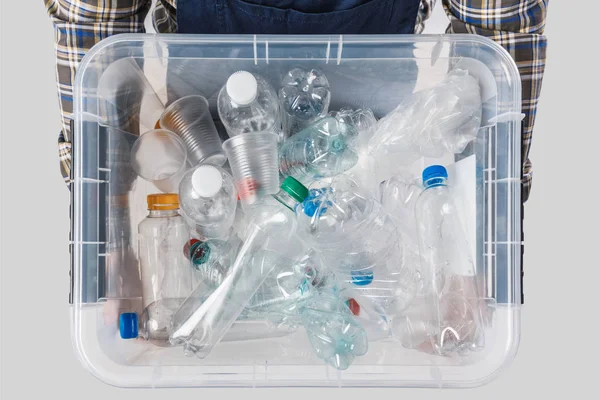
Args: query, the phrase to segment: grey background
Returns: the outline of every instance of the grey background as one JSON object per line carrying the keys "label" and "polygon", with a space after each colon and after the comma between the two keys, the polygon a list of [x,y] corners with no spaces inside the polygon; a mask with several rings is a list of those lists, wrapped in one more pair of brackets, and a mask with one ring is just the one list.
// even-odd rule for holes
{"label": "grey background", "polygon": [[[550,43],[548,63],[531,156],[535,167],[534,190],[526,207],[525,306],[522,318],[521,346],[515,361],[496,381],[480,389],[443,391],[425,390],[346,390],[341,393],[321,389],[289,390],[124,390],[110,387],[98,381],[81,367],[71,348],[68,306],[68,191],[60,179],[56,147],[56,136],[60,130],[53,60],[53,31],[41,0],[1,0],[0,164],[1,168],[0,261],[1,298],[0,399],[13,399],[52,395],[61,398],[113,399],[208,398],[221,395],[271,399],[340,396],[350,399],[399,396],[408,399],[456,398],[467,399],[498,399],[510,397],[547,396],[598,398],[599,319],[597,298],[600,279],[598,253],[600,192],[595,178],[597,174],[596,159],[600,146],[598,98],[599,89],[596,27],[600,10],[600,1],[551,1],[547,31]],[[435,26],[431,25],[428,31],[441,32],[444,26],[443,13],[437,9]]]}

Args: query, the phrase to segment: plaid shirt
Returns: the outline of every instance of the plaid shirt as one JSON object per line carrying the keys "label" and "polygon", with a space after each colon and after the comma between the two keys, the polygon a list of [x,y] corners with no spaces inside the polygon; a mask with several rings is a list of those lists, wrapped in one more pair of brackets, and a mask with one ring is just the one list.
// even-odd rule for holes
{"label": "plaid shirt", "polygon": [[[546,52],[546,39],[543,34],[549,0],[442,0],[450,22],[447,33],[470,33],[486,36],[497,42],[509,52],[517,64],[522,80],[522,112],[526,115],[522,125],[523,187],[522,197],[524,202],[528,197],[531,186],[532,168],[528,158],[537,106],[544,71]],[[61,108],[63,129],[59,137],[59,152],[62,174],[68,181],[71,164],[70,121],[73,109],[73,94],[72,87],[77,67],[87,50],[102,39],[115,34],[130,32],[144,32],[144,21],[151,5],[151,0],[43,0],[55,27],[58,90]],[[153,23],[157,32],[164,33],[176,32],[176,0],[160,0],[153,12]],[[415,28],[416,33],[422,32],[425,21],[429,18],[437,0],[422,0]]]}

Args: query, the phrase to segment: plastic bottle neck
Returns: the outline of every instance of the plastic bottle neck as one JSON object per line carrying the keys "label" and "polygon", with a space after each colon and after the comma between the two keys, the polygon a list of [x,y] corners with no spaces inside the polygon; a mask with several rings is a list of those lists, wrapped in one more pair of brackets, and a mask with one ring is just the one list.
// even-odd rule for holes
{"label": "plastic bottle neck", "polygon": [[433,177],[424,182],[423,182],[425,190],[426,189],[432,188],[434,187],[447,186],[447,178],[441,177]]}
{"label": "plastic bottle neck", "polygon": [[179,211],[180,210],[177,209],[173,210],[149,210],[149,214],[148,217],[153,218],[162,218],[179,216]]}

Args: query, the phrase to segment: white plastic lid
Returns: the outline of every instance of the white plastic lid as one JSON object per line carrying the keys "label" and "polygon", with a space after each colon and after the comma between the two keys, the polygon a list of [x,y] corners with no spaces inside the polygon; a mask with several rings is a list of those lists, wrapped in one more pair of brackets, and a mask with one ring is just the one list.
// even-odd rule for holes
{"label": "white plastic lid", "polygon": [[216,167],[209,165],[202,165],[196,169],[192,175],[192,186],[195,192],[200,196],[207,198],[215,196],[221,189],[223,185],[223,178],[221,172]]}
{"label": "white plastic lid", "polygon": [[232,101],[239,105],[248,105],[254,101],[258,92],[258,82],[252,73],[245,71],[238,71],[231,75],[227,80],[226,87],[227,94],[231,97]]}

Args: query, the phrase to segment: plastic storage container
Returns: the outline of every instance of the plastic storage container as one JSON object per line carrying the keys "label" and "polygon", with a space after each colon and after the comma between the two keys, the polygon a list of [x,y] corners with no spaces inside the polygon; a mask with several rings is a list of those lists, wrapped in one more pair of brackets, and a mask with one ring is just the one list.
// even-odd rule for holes
{"label": "plastic storage container", "polygon": [[[509,54],[492,41],[473,35],[409,36],[269,36],[119,35],[99,43],[80,64],[75,85],[72,203],[71,281],[72,336],[76,353],[87,369],[104,382],[123,387],[265,387],[313,386],[344,387],[473,387],[490,381],[514,358],[519,342],[522,301],[521,161],[520,110],[521,83],[517,69]],[[330,110],[369,107],[379,119],[415,91],[440,83],[451,67],[466,69],[480,80],[483,104],[483,121],[476,140],[460,155],[445,154],[442,160],[423,160],[416,170],[433,163],[447,165],[455,190],[465,199],[464,224],[473,253],[480,291],[492,307],[485,322],[486,349],[457,359],[410,350],[392,338],[370,342],[368,351],[343,372],[326,365],[312,353],[303,326],[290,335],[272,335],[266,339],[219,343],[207,359],[186,358],[180,348],[158,348],[142,340],[121,340],[118,331],[118,310],[142,310],[136,226],[146,215],[145,196],[156,190],[152,184],[137,177],[129,162],[131,147],[137,136],[127,115],[106,117],[104,112],[115,98],[103,99],[102,93],[118,93],[114,80],[100,79],[113,63],[126,59],[138,65],[159,98],[166,104],[186,95],[202,94],[208,99],[211,112],[215,120],[218,91],[234,71],[245,70],[262,75],[277,89],[285,73],[293,68],[317,68],[327,75],[331,90]]]}

